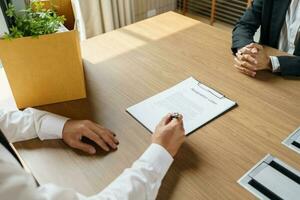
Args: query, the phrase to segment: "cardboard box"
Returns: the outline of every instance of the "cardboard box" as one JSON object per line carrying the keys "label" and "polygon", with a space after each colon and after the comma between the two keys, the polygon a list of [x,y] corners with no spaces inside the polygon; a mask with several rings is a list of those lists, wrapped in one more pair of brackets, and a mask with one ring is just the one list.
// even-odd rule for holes
{"label": "cardboard box", "polygon": [[43,105],[78,99],[86,97],[84,74],[80,50],[78,35],[76,30],[66,32],[44,35],[37,37],[27,37],[10,40],[0,40],[0,57],[9,81],[18,108],[23,108]]}

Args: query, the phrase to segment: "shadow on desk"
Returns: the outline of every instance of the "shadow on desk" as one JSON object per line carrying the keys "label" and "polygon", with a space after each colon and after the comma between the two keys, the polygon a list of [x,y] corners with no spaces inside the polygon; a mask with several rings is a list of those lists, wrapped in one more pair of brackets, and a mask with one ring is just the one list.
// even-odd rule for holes
{"label": "shadow on desk", "polygon": [[260,73],[259,71],[254,79],[257,79],[255,80],[271,83],[282,81],[281,79],[283,79],[287,81],[290,80],[298,80],[299,82],[300,78],[299,76],[282,76],[278,73],[275,77],[274,74],[268,71],[260,71]]}
{"label": "shadow on desk", "polygon": [[171,167],[167,174],[163,180],[162,185],[160,190],[167,191],[169,192],[159,192],[158,195],[157,199],[160,200],[165,200],[172,199],[172,195],[173,195],[180,180],[184,178],[184,174],[186,171],[190,171],[199,170],[200,165],[201,167],[201,162],[199,157],[192,148],[189,144],[187,141],[186,144],[185,142],[176,156],[174,162]]}
{"label": "shadow on desk", "polygon": [[88,98],[86,98],[84,99],[76,100],[59,103],[53,104],[37,107],[37,109],[43,110],[70,118],[75,119],[92,119],[92,113],[90,103]]}
{"label": "shadow on desk", "polygon": [[61,140],[49,140],[41,141],[38,139],[35,139],[31,140],[14,143],[14,147],[18,148],[18,151],[22,150],[35,151],[41,150],[46,151],[53,149],[52,150],[57,152],[58,153],[63,151],[65,152],[69,152],[69,154],[75,154],[78,156],[82,156],[87,157],[85,156],[101,158],[106,156],[109,154],[114,151],[107,152],[101,149],[100,147],[89,141],[83,141],[92,145],[96,148],[97,153],[95,155],[91,155],[80,150],[72,148],[67,145]]}

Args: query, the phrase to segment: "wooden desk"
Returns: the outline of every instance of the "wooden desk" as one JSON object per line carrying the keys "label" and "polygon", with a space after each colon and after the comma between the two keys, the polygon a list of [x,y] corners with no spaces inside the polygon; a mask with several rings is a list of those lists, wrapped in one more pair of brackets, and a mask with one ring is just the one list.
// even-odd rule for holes
{"label": "wooden desk", "polygon": [[300,125],[300,106],[299,79],[289,79],[263,72],[258,74],[257,78],[252,78],[239,73],[233,66],[233,58],[230,51],[231,39],[231,34],[183,16],[170,12],[88,40],[82,43],[82,53],[84,60],[88,94],[89,99],[42,107],[42,108],[53,112],[75,118],[90,118],[116,132],[121,143],[118,151],[112,153],[89,156],[74,151],[65,146],[62,141],[44,141],[34,140],[20,143],[16,145],[21,155],[40,183],[53,182],[60,185],[73,188],[87,195],[95,194],[106,186],[143,153],[150,143],[151,136],[148,131],[125,112],[126,108],[134,104],[168,88],[190,76],[194,77],[215,88],[238,103],[238,107],[218,118],[189,136],[162,184],[158,199],[251,199],[255,197],[237,184],[237,180],[248,170],[268,153],[270,153],[296,168],[300,169],[300,157],[294,152],[285,147],[281,143],[290,133]]}

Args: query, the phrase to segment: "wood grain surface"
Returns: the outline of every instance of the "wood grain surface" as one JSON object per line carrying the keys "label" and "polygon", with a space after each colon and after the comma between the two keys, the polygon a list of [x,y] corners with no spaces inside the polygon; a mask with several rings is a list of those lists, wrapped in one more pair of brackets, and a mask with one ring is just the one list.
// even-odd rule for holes
{"label": "wood grain surface", "polygon": [[[82,52],[85,68],[88,95],[87,99],[40,107],[43,109],[77,119],[89,118],[113,130],[120,140],[120,146],[117,151],[107,154],[100,152],[94,156],[89,156],[70,149],[60,140],[45,141],[33,140],[16,144],[18,151],[41,184],[51,182],[64,186],[73,188],[86,195],[90,195],[100,191],[119,175],[125,168],[130,166],[144,151],[149,146],[151,139],[150,133],[125,112],[126,108],[162,91],[191,76],[216,89],[238,103],[237,107],[211,122],[189,136],[177,156],[163,182],[157,199],[254,199],[253,195],[238,185],[237,180],[262,158],[269,153],[296,168],[300,169],[300,156],[280,143],[300,125],[300,83],[298,78],[278,76],[268,72],[262,72],[254,79],[238,72],[233,66],[233,57],[230,50],[231,34],[221,30],[172,12],[164,14],[88,40],[82,43]],[[274,54],[282,54],[275,50],[269,49]]]}

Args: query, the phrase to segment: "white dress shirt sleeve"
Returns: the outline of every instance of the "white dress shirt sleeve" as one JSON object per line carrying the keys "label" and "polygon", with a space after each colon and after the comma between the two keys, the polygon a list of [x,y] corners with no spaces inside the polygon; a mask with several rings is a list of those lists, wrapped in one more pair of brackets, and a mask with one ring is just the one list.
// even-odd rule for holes
{"label": "white dress shirt sleeve", "polygon": [[38,137],[42,140],[47,139],[55,139],[62,138],[62,133],[64,125],[68,118],[31,108],[29,108],[22,111],[14,111],[0,110],[0,128],[10,142],[15,142],[19,141],[26,140]]}
{"label": "white dress shirt sleeve", "polygon": [[162,180],[174,160],[169,153],[164,148],[157,144],[152,144],[136,162],[131,166],[133,167],[127,169],[105,189],[101,192],[93,196],[88,197],[78,193],[72,189],[65,188],[52,184],[48,184],[37,187],[36,186],[32,177],[19,168],[9,167],[6,163],[0,162],[0,169],[6,169],[4,170],[0,170],[0,180],[5,180],[0,182],[0,193],[1,199],[15,199],[48,200],[128,200],[155,200]]}
{"label": "white dress shirt sleeve", "polygon": [[98,199],[133,200],[137,199],[142,200],[152,200],[156,199],[157,194],[163,178],[164,177],[173,161],[172,156],[161,146],[157,144],[152,144],[137,161],[133,164],[131,168],[125,170],[119,177],[100,193],[92,198]]}
{"label": "white dress shirt sleeve", "polygon": [[278,57],[274,56],[270,56],[270,58],[272,66],[272,72],[280,72],[280,63]]}

